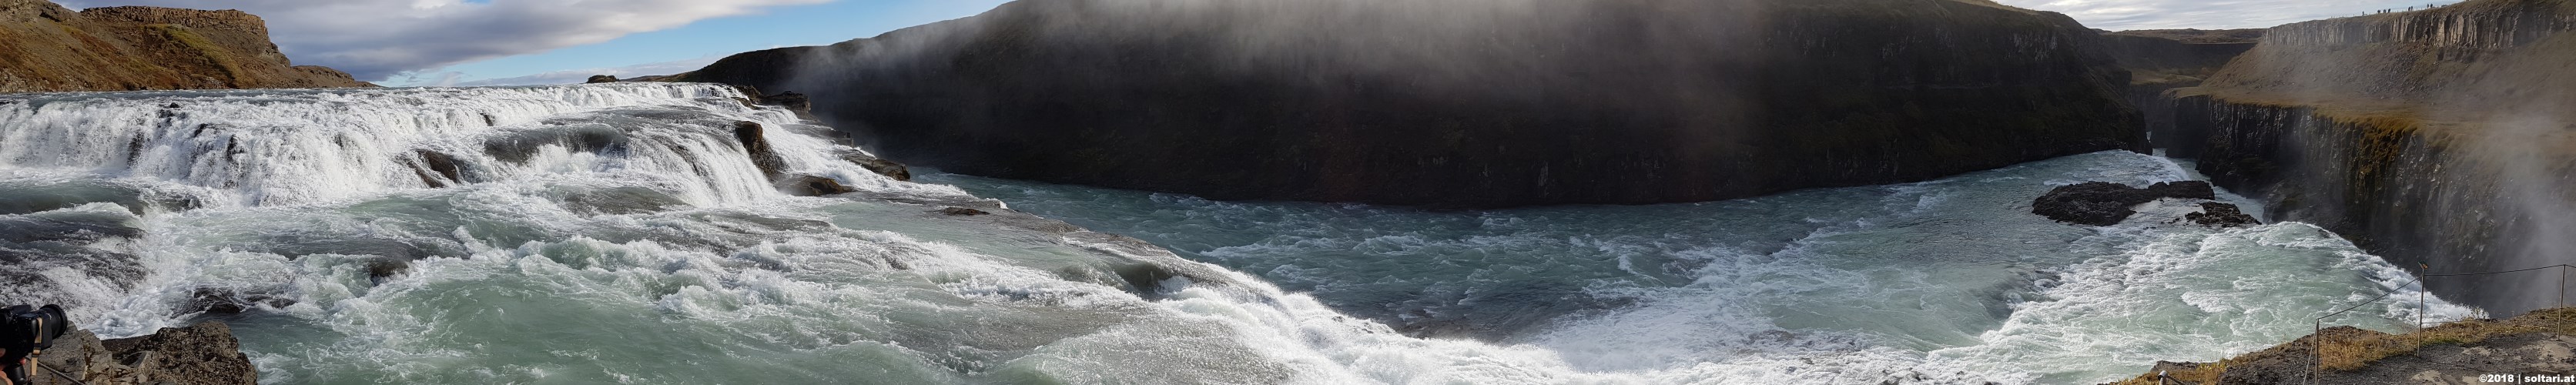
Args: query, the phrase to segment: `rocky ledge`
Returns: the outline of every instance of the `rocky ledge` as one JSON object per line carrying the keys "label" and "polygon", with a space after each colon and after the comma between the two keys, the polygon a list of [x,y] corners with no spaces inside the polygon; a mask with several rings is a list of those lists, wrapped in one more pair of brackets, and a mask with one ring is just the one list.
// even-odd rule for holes
{"label": "rocky ledge", "polygon": [[329,67],[293,65],[270,40],[265,23],[257,16],[234,10],[217,11],[135,6],[94,8],[78,12],[44,0],[0,0],[0,34],[8,44],[0,44],[0,92],[97,91],[196,89],[374,87]]}
{"label": "rocky ledge", "polygon": [[227,324],[210,321],[188,327],[163,329],[149,335],[130,338],[102,340],[87,330],[72,330],[38,358],[44,368],[30,368],[31,385],[126,384],[217,385],[256,384],[258,379],[258,371],[241,349]]}
{"label": "rocky ledge", "polygon": [[[2323,384],[2470,384],[2518,381],[2492,381],[2494,376],[2565,376],[2576,374],[2576,308],[2559,308],[2536,311],[2504,320],[2470,320],[2445,324],[2405,334],[2391,334],[2345,326],[2333,327],[2274,347],[2215,362],[2159,362],[2144,375],[2114,383],[2120,385],[2235,385],[2312,383]],[[2532,383],[2564,381],[2526,381]]]}

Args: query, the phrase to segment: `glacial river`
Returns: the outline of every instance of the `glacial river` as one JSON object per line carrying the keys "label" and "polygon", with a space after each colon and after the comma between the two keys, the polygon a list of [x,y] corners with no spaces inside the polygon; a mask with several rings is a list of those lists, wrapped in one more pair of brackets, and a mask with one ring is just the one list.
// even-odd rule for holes
{"label": "glacial river", "polygon": [[[2155,360],[2204,360],[2259,349],[2306,334],[2316,314],[2385,294],[2415,294],[2402,271],[2311,224],[2283,223],[2222,230],[2172,222],[2197,206],[2181,201],[2152,202],[2126,224],[2101,228],[2059,224],[2028,213],[2027,202],[2053,185],[2100,180],[2135,184],[2196,178],[2166,158],[2119,152],[2086,154],[1920,183],[1807,191],[1716,203],[1438,212],[1348,204],[1219,202],[1181,196],[928,173],[915,182],[894,181],[838,159],[854,151],[785,111],[742,104],[733,89],[689,83],[500,88],[30,94],[0,98],[0,299],[70,304],[80,324],[113,338],[211,318],[232,323],[266,383],[750,384],[755,383],[1473,383],[1477,384],[2096,383],[2138,374]],[[777,192],[732,129],[756,122],[788,172],[832,178],[862,192],[806,198]],[[2411,303],[2378,303],[2329,322],[2392,330],[2416,315]],[[948,207],[982,208],[992,215],[945,215]],[[2435,317],[2457,317],[2465,309],[2437,303]]]}

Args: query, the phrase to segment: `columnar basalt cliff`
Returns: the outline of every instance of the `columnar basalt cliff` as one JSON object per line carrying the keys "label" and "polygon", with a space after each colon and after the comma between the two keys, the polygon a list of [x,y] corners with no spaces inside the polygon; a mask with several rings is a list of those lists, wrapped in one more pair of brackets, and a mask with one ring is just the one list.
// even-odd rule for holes
{"label": "columnar basalt cliff", "polygon": [[[2576,151],[2576,115],[2566,110],[2576,99],[2576,5],[2545,0],[2479,0],[2428,10],[2306,22],[2273,28],[2259,45],[2210,78],[2205,86],[2175,91],[2175,126],[2156,135],[2175,139],[2170,155],[2200,158],[2199,169],[2227,188],[2272,202],[2273,218],[2318,223],[2408,268],[2430,265],[2434,273],[2506,270],[2576,261],[2576,195]],[[2552,304],[2556,277],[2429,278],[2433,288],[2505,315]]]}
{"label": "columnar basalt cliff", "polygon": [[969,174],[1195,194],[1212,198],[1335,201],[1454,207],[1493,207],[1581,203],[1630,204],[1739,198],[1796,189],[1912,181],[2084,152],[2146,148],[2138,114],[2121,103],[2127,76],[2102,49],[2101,36],[2062,15],[2017,9],[1980,1],[1756,0],[1677,2],[1631,0],[1403,2],[1320,0],[1241,2],[1173,0],[1057,0],[1013,2],[980,16],[822,47],[783,48],[737,55],[675,80],[724,82],[811,94],[818,114],[835,126],[863,132],[894,159]]}
{"label": "columnar basalt cliff", "polygon": [[214,11],[149,7],[106,7],[75,11],[43,0],[0,0],[0,40],[8,43],[0,46],[0,92],[77,91],[107,91],[168,89],[373,87],[337,70],[318,66],[295,66],[270,42],[264,22],[256,16],[233,10]]}

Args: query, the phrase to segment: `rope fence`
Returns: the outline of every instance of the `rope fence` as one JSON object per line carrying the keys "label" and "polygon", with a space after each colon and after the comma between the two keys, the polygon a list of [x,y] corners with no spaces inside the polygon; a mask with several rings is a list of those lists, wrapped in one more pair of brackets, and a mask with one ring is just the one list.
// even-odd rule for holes
{"label": "rope fence", "polygon": [[[2552,269],[2557,269],[2560,273],[2557,288],[2557,307],[2565,307],[2569,270],[2576,270],[2576,265],[2559,264],[2555,265],[2513,270],[2471,273],[2422,274],[2413,276],[2408,283],[2419,286],[2416,311],[2418,318],[2414,325],[2417,330],[2428,329],[2434,326],[2467,320],[2467,318],[2448,321],[2429,322],[2426,318],[2429,311],[2427,293],[2431,289],[2420,286],[2424,277],[2476,276],[2525,272]],[[2366,301],[2337,310],[2315,318],[2309,340],[2312,363],[2307,377],[2303,383],[2313,384],[2324,369],[2322,342],[2326,337],[2322,335],[2324,320],[2382,301],[2396,293],[2390,292]]]}

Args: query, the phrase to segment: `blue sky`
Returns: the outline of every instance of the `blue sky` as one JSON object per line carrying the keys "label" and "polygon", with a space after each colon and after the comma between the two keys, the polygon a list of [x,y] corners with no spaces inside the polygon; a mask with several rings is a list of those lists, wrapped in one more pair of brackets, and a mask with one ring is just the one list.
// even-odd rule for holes
{"label": "blue sky", "polygon": [[[842,0],[829,3],[771,8],[760,14],[704,20],[679,28],[634,34],[602,43],[564,48],[541,53],[500,58],[445,67],[445,71],[421,74],[415,83],[434,83],[443,73],[459,73],[460,83],[554,73],[563,75],[524,80],[552,80],[577,81],[595,74],[610,74],[622,77],[669,74],[694,69],[723,56],[746,51],[788,46],[821,45],[872,36],[896,29],[975,15],[1006,2],[1006,0]],[[643,70],[622,73],[616,70]]]}
{"label": "blue sky", "polygon": [[[269,22],[274,39],[297,64],[328,65],[383,84],[397,86],[535,84],[577,82],[595,73],[627,77],[685,72],[732,53],[778,47],[827,44],[875,35],[895,29],[978,14],[1007,1],[1001,0],[327,0],[56,0],[73,8],[115,5],[150,5],[206,9],[239,9],[261,16]],[[2114,30],[2181,28],[2259,28],[2294,22],[2453,1],[2409,0],[1997,0],[2008,5],[2065,13],[2095,28]]]}

